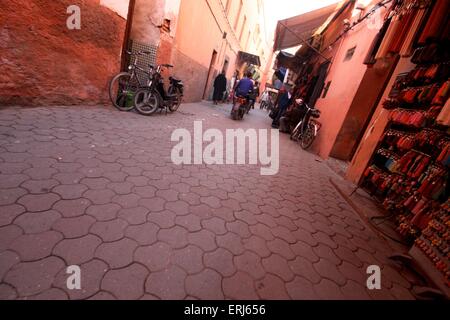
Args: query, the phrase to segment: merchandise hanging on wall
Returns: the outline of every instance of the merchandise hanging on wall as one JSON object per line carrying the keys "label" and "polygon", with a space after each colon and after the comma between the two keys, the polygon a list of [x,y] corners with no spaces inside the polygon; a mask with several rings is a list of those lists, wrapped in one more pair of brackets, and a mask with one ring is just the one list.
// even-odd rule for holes
{"label": "merchandise hanging on wall", "polygon": [[404,77],[399,77],[390,96],[382,105],[390,111],[390,120],[369,165],[364,174],[362,186],[381,202],[385,208],[393,213],[396,219],[397,230],[406,242],[417,249],[431,261],[431,265],[441,274],[445,287],[450,288],[450,176],[450,151],[449,104],[450,88],[449,55],[446,49],[447,42],[436,39],[416,48],[411,60],[416,63],[416,67]]}

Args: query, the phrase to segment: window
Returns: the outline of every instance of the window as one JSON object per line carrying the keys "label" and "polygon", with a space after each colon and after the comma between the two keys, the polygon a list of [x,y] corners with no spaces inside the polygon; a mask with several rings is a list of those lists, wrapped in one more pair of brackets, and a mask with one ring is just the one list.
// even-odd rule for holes
{"label": "window", "polygon": [[347,61],[352,59],[353,56],[356,49],[356,46],[353,47],[347,50],[346,54],[343,61]]}
{"label": "window", "polygon": [[246,21],[247,19],[245,15],[244,18],[241,29],[239,37],[240,42],[241,41],[243,34],[246,24]]}
{"label": "window", "polygon": [[[240,3],[238,12],[236,18],[234,26],[235,31],[237,31],[238,24],[240,20],[241,13],[243,5],[243,4],[242,0],[240,2]],[[232,0],[228,0],[230,1]]]}

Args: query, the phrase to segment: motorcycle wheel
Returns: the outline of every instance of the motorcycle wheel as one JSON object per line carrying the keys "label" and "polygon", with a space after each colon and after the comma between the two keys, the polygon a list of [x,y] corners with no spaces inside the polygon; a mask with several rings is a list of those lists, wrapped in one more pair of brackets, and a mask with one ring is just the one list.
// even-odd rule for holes
{"label": "motorcycle wheel", "polygon": [[156,94],[146,89],[140,89],[136,92],[134,102],[137,110],[140,114],[148,116],[154,113],[158,109],[160,104],[158,98]]}
{"label": "motorcycle wheel", "polygon": [[177,96],[177,101],[169,106],[169,110],[172,112],[174,112],[178,109],[181,104],[182,96],[179,89],[177,87],[173,86],[171,86],[170,88],[169,86],[168,93],[169,95],[176,94]]}
{"label": "motorcycle wheel", "polygon": [[314,129],[314,125],[310,123],[309,123],[305,133],[302,135],[301,140],[301,145],[302,149],[308,149],[312,144],[315,138]]}

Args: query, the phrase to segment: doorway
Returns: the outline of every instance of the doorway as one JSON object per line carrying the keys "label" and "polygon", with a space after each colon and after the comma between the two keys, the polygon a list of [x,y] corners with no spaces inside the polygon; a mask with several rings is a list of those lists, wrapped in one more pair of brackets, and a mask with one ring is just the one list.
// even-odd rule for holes
{"label": "doorway", "polygon": [[208,99],[208,94],[210,86],[210,82],[213,77],[215,63],[216,63],[217,56],[217,52],[218,51],[214,50],[213,51],[210,64],[206,81],[203,95],[203,99]]}
{"label": "doorway", "polygon": [[314,86],[314,88],[309,98],[308,103],[311,107],[314,107],[322,92],[325,85],[325,80],[327,76],[328,70],[330,65],[330,61],[326,61],[320,65]]}
{"label": "doorway", "polygon": [[225,59],[224,64],[222,70],[223,71],[224,71],[226,75],[228,67],[229,63],[229,60],[227,59]]}

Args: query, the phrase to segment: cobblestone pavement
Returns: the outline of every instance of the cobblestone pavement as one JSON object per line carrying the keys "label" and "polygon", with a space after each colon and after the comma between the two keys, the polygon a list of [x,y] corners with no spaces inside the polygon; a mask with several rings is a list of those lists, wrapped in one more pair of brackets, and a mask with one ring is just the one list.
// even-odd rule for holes
{"label": "cobblestone pavement", "polygon": [[[0,110],[0,299],[189,299],[412,299],[410,279],[407,273],[390,264],[386,257],[393,252],[385,241],[377,237],[358,217],[330,184],[329,179],[334,173],[324,164],[283,135],[280,142],[281,161],[279,175],[262,177],[257,166],[239,166],[173,165],[169,157],[174,143],[170,142],[171,133],[177,126],[192,130],[194,120],[204,119],[204,128],[270,128],[270,120],[263,111],[255,110],[242,122],[231,121],[224,107],[214,108],[206,103],[183,105],[178,113],[146,117],[133,113],[121,113],[110,107],[67,107],[9,108]],[[366,267],[373,264],[382,266],[382,290],[366,290]],[[82,290],[68,290],[66,286],[66,267],[80,265]]]}

